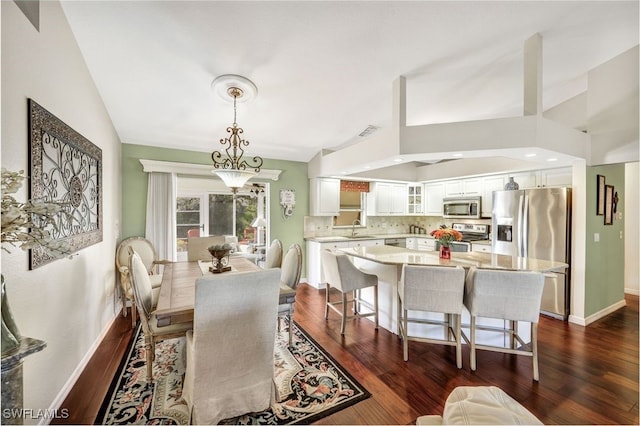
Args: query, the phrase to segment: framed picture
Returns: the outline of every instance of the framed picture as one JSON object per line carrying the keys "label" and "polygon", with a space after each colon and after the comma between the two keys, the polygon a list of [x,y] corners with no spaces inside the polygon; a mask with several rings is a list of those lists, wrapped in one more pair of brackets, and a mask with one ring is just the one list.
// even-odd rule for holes
{"label": "framed picture", "polygon": [[597,174],[597,215],[605,215],[605,176]]}
{"label": "framed picture", "polygon": [[[68,215],[59,214],[55,224],[46,225],[52,239],[63,241],[75,251],[102,241],[103,220],[102,213],[102,150],[33,100],[28,99],[29,125],[30,198],[43,201],[63,203],[69,206]],[[41,246],[30,249],[29,269],[34,269],[59,258]]]}
{"label": "framed picture", "polygon": [[613,225],[613,202],[614,186],[610,185],[605,185],[605,208],[604,221],[604,225]]}

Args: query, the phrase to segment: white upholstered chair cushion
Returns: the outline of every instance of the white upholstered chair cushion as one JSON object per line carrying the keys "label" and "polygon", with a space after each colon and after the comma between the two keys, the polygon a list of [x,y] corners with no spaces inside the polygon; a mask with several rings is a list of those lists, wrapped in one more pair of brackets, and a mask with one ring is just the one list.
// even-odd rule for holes
{"label": "white upholstered chair cushion", "polygon": [[454,389],[446,400],[443,416],[432,415],[418,417],[416,425],[424,425],[442,424],[453,425],[539,425],[543,423],[519,403],[499,388],[494,386],[462,386]]}

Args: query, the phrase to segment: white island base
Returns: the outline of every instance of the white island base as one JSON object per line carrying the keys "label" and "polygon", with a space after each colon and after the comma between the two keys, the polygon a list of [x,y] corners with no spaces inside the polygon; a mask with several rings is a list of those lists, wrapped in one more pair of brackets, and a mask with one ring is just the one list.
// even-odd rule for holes
{"label": "white island base", "polygon": [[[381,263],[364,259],[359,257],[352,257],[355,265],[365,272],[378,275],[379,326],[393,333],[398,334],[397,316],[398,306],[397,284],[401,278],[402,265]],[[446,331],[444,327],[436,325],[409,323],[409,334],[414,336],[441,339],[446,338]],[[505,347],[509,347],[509,338],[505,333],[476,329],[476,340],[477,344]],[[508,328],[508,321],[486,318],[477,318],[477,326],[497,327],[501,329]],[[443,320],[444,314],[415,311],[409,311],[409,318]],[[530,342],[531,328],[529,323],[519,322],[517,332],[525,342]],[[462,315],[462,325],[463,333],[470,337],[469,333],[470,315],[466,308]],[[368,302],[373,303],[374,288],[361,289],[361,297]],[[372,316],[366,318],[373,321]]]}

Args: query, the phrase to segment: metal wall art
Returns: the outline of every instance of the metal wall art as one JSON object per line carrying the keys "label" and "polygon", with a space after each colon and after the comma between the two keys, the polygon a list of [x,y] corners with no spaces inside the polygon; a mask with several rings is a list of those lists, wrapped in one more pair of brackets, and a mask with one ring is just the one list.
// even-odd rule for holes
{"label": "metal wall art", "polygon": [[[49,225],[47,228],[53,240],[59,240],[67,244],[73,252],[102,241],[103,222],[102,211],[102,150],[31,99],[30,98],[28,104],[29,113],[30,199],[50,202],[63,203],[68,215],[60,214],[56,226]],[[30,249],[30,270],[60,258],[42,248]]]}

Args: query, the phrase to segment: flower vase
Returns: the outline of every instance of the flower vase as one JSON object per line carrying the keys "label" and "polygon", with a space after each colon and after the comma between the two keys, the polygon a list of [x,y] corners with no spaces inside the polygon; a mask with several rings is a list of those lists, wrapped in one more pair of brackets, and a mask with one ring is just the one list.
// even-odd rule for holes
{"label": "flower vase", "polygon": [[440,252],[439,257],[442,259],[450,259],[451,257],[451,251],[450,246],[441,245],[440,248]]}

